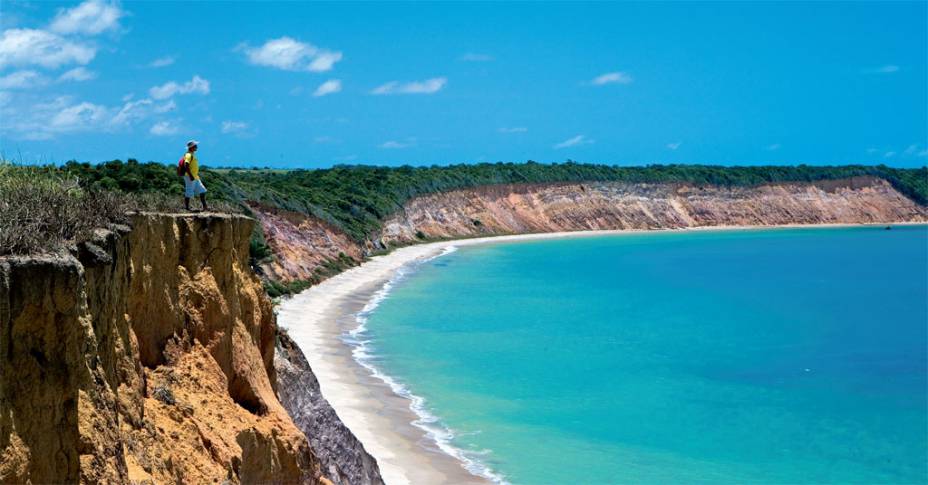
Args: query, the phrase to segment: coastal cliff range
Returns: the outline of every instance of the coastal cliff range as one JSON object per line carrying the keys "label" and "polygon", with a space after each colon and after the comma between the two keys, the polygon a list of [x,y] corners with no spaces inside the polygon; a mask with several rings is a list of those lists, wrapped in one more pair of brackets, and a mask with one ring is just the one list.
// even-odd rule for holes
{"label": "coastal cliff range", "polygon": [[[358,255],[368,255],[379,249],[429,240],[512,234],[592,230],[636,229],[640,230],[722,226],[771,226],[793,224],[836,224],[923,222],[928,220],[928,209],[899,192],[887,181],[877,177],[862,176],[814,182],[786,182],[753,186],[720,186],[673,183],[634,183],[609,182],[489,185],[429,194],[409,199],[401,209],[384,221],[379,231],[362,243],[355,242],[321,220],[296,213],[287,218],[256,208],[275,258],[265,264],[267,273],[283,281],[296,281],[317,278],[320,266],[342,254],[360,262]],[[301,257],[307,253],[317,254],[316,261]]]}

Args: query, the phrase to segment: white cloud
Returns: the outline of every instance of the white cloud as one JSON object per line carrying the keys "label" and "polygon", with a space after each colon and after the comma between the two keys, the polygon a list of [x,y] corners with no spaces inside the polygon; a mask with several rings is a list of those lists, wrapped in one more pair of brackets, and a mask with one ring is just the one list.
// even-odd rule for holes
{"label": "white cloud", "polygon": [[895,156],[897,152],[893,151],[888,151],[883,155],[885,159],[886,158],[891,158]]}
{"label": "white cloud", "polygon": [[896,65],[885,65],[880,67],[866,70],[865,72],[875,74],[890,74],[898,72],[900,69],[900,67]]}
{"label": "white cloud", "polygon": [[0,78],[0,89],[21,89],[41,86],[47,83],[48,81],[45,77],[33,70],[23,70],[14,72]]}
{"label": "white cloud", "polygon": [[153,100],[146,98],[135,101],[127,100],[124,104],[114,116],[111,121],[113,125],[128,125],[146,118],[150,115],[151,106],[153,105]]}
{"label": "white cloud", "polygon": [[585,135],[578,135],[569,139],[554,145],[554,149],[558,149],[589,144],[591,144],[596,141],[586,137]]}
{"label": "white cloud", "polygon": [[498,132],[506,134],[519,133],[524,133],[528,131],[529,130],[525,127],[502,127],[498,129]]}
{"label": "white cloud", "polygon": [[775,144],[768,145],[766,148],[766,150],[771,151],[775,151],[781,148],[781,144],[779,143],[773,143]]}
{"label": "white cloud", "polygon": [[342,87],[341,81],[337,79],[331,79],[333,80],[328,80],[323,83],[317,88],[313,94],[314,97],[319,97],[334,93],[341,91]]}
{"label": "white cloud", "polygon": [[674,143],[669,143],[665,146],[670,150],[674,151],[676,150],[680,147],[682,143],[680,142],[672,142]]}
{"label": "white cloud", "polygon": [[447,78],[443,77],[437,77],[421,81],[417,81],[402,83],[396,81],[392,81],[377,87],[371,91],[371,94],[380,95],[403,94],[432,94],[442,89],[447,82]]}
{"label": "white cloud", "polygon": [[487,62],[495,60],[492,56],[485,54],[475,53],[467,53],[463,55],[460,59],[461,61],[470,62]]}
{"label": "white cloud", "polygon": [[58,35],[43,30],[29,29],[9,29],[4,31],[0,41],[0,69],[10,66],[38,65],[47,68],[57,68],[63,65],[72,64],[85,65],[93,59],[96,53],[96,47],[68,40]]}
{"label": "white cloud", "polygon": [[175,63],[175,58],[172,56],[166,56],[155,59],[148,64],[148,67],[153,68],[159,68],[169,66]]}
{"label": "white cloud", "polygon": [[341,52],[322,51],[312,60],[307,69],[312,72],[325,72],[331,70],[334,66],[334,64],[341,60],[343,56]]}
{"label": "white cloud", "polygon": [[320,48],[308,43],[303,43],[287,36],[269,40],[259,47],[253,47],[243,44],[238,48],[244,51],[249,62],[255,65],[266,66],[284,70],[299,71],[322,72],[331,70],[336,62],[342,60],[342,53]]}
{"label": "white cloud", "polygon": [[88,0],[73,8],[59,10],[49,27],[52,31],[63,34],[77,34],[96,35],[106,31],[117,29],[119,20],[124,14],[118,3],[114,1]]}
{"label": "white cloud", "polygon": [[89,70],[84,67],[77,67],[63,73],[58,79],[58,81],[85,81],[95,79],[97,76],[95,72]]}
{"label": "white cloud", "polygon": [[170,100],[166,103],[161,104],[153,107],[153,111],[160,114],[175,110],[177,106],[174,100]]}
{"label": "white cloud", "polygon": [[160,86],[152,87],[149,91],[150,96],[155,99],[164,99],[169,98],[177,94],[190,94],[192,93],[205,95],[210,93],[210,82],[194,74],[192,80],[182,84],[171,81]]}
{"label": "white cloud", "polygon": [[222,133],[226,134],[240,132],[244,131],[248,129],[248,124],[244,122],[240,121],[223,121],[221,129]]}
{"label": "white cloud", "polygon": [[78,104],[66,107],[61,110],[51,118],[50,123],[52,128],[56,131],[77,131],[90,127],[97,126],[106,121],[109,115],[109,111],[106,107],[88,102],[83,102]]}
{"label": "white cloud", "polygon": [[606,73],[599,76],[590,81],[591,84],[599,86],[603,85],[616,83],[621,84],[629,84],[634,80],[629,74],[622,72],[609,72],[611,73]]}
{"label": "white cloud", "polygon": [[903,155],[909,157],[915,156],[918,157],[928,157],[928,148],[923,149],[919,150],[919,144],[911,144],[903,151]]}
{"label": "white cloud", "polygon": [[241,138],[245,138],[255,136],[249,124],[243,121],[238,121],[228,120],[221,123],[221,129],[222,133],[234,135]]}
{"label": "white cloud", "polygon": [[149,131],[150,134],[158,136],[165,136],[174,135],[179,132],[179,127],[175,123],[168,121],[159,121],[152,126]]}
{"label": "white cloud", "polygon": [[399,149],[411,147],[415,146],[416,142],[415,138],[408,138],[404,141],[391,140],[384,143],[380,145],[380,148],[389,149]]}
{"label": "white cloud", "polygon": [[158,114],[167,112],[177,108],[173,101],[159,104],[148,98],[133,101],[130,99],[121,106],[109,107],[87,102],[78,102],[67,96],[61,96],[48,101],[5,107],[0,111],[0,116],[4,117],[4,123],[0,123],[0,132],[6,132],[17,138],[38,140],[51,139],[57,135],[84,132],[113,132],[129,128]]}

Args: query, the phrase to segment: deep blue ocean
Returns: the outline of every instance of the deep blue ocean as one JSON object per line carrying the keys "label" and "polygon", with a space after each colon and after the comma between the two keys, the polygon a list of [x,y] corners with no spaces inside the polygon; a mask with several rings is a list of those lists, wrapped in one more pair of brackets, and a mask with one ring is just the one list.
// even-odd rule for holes
{"label": "deep blue ocean", "polygon": [[512,484],[709,483],[928,483],[928,227],[788,229],[635,234],[469,246],[422,264],[401,279],[368,317],[366,334],[378,368],[424,399],[426,409],[455,435],[449,442]]}

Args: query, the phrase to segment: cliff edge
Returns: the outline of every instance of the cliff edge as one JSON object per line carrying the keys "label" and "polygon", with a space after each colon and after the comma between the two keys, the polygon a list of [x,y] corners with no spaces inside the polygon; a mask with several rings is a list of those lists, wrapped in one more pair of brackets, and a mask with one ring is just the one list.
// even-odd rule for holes
{"label": "cliff edge", "polygon": [[211,214],[195,215],[140,214],[133,217],[131,226],[97,231],[93,240],[73,248],[69,254],[0,258],[0,482],[7,483],[168,483],[327,483],[307,440],[278,401],[274,362],[276,323],[271,304],[248,265],[248,241],[255,221],[241,216]]}

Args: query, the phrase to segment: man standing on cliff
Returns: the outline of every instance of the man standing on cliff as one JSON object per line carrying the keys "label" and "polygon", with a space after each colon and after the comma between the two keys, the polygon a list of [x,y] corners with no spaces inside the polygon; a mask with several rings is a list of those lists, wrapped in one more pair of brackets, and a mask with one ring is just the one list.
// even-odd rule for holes
{"label": "man standing on cliff", "polygon": [[186,210],[190,211],[190,199],[195,196],[199,196],[203,211],[207,211],[208,209],[205,197],[206,189],[199,177],[199,173],[198,160],[195,154],[198,148],[198,141],[194,140],[187,141],[187,151],[184,157],[185,171],[184,177],[185,187],[185,197],[184,201]]}

